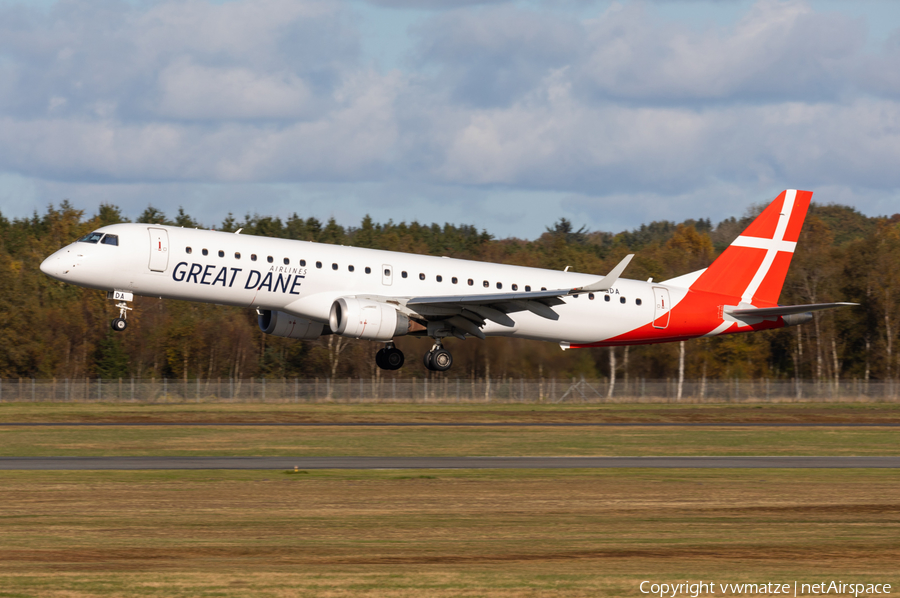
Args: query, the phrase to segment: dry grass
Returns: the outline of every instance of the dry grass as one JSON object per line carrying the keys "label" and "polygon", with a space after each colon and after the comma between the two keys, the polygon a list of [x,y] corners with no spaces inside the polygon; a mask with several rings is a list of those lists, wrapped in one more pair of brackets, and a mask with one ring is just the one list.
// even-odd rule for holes
{"label": "dry grass", "polygon": [[259,472],[0,472],[0,596],[486,596],[637,596],[640,580],[784,581],[832,579],[900,583],[900,472],[863,470],[732,470],[517,471],[317,472],[295,474]]}
{"label": "dry grass", "polygon": [[159,405],[76,403],[0,403],[0,422],[138,423],[167,422],[252,423],[471,423],[477,422],[522,423],[800,423],[900,423],[900,404],[873,403],[861,404],[779,404],[757,405],[723,404],[704,405],[572,404],[551,405],[531,404],[476,405],[426,404],[182,404]]}
{"label": "dry grass", "polygon": [[701,427],[661,427],[565,428],[543,427],[276,427],[123,427],[17,427],[0,425],[0,456],[289,456],[588,456],[789,455],[900,455],[899,429],[885,427],[857,428]]}

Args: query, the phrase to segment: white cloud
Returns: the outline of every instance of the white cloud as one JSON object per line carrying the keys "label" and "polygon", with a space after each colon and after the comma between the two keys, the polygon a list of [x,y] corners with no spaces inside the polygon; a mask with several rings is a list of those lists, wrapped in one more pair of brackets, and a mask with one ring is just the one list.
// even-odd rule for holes
{"label": "white cloud", "polygon": [[245,119],[279,119],[302,118],[311,112],[312,93],[303,80],[294,73],[286,72],[272,74],[255,72],[247,67],[205,67],[185,60],[176,62],[163,68],[159,74],[159,102],[154,107],[159,116],[178,119],[212,120]]}

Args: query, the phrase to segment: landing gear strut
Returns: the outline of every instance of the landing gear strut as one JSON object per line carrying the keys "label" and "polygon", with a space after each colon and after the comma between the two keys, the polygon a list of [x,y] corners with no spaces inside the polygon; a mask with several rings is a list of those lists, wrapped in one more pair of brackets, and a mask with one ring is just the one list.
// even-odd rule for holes
{"label": "landing gear strut", "polygon": [[119,332],[124,331],[127,327],[126,316],[127,318],[127,311],[131,311],[133,308],[128,307],[124,301],[115,305],[119,309],[119,317],[113,319],[111,324],[112,330]]}
{"label": "landing gear strut", "polygon": [[381,369],[390,370],[399,370],[403,365],[405,360],[402,352],[394,346],[390,341],[385,347],[377,352],[375,358],[376,363]]}
{"label": "landing gear strut", "polygon": [[423,363],[426,368],[433,371],[447,371],[452,366],[453,358],[449,351],[443,348],[441,339],[437,338],[431,350],[423,355]]}

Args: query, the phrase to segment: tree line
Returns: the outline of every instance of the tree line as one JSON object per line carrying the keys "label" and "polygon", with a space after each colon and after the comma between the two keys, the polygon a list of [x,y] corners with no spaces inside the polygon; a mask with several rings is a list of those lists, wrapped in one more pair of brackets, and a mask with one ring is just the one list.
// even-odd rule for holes
{"label": "tree line", "polygon": [[[671,344],[563,351],[554,343],[498,338],[447,341],[454,355],[454,367],[445,374],[430,373],[419,365],[419,356],[431,347],[431,339],[400,337],[397,344],[407,354],[407,365],[398,372],[381,372],[372,359],[380,343],[326,336],[314,341],[297,341],[263,335],[252,310],[136,296],[127,333],[112,333],[108,323],[116,312],[103,293],[56,282],[39,272],[44,257],[99,226],[128,221],[117,206],[104,204],[90,217],[66,201],[27,218],[9,220],[0,214],[0,378],[166,378],[444,376],[470,378],[499,377],[569,377],[668,378],[678,374],[679,346]],[[683,366],[686,378],[857,379],[896,379],[900,330],[900,213],[889,217],[867,217],[847,206],[812,204],[779,302],[787,304],[845,301],[860,302],[860,307],[817,313],[812,322],[795,328],[687,341]],[[740,218],[730,218],[713,225],[710,220],[658,221],[618,233],[591,231],[560,218],[535,240],[499,239],[471,225],[375,222],[367,215],[357,227],[293,215],[287,218],[253,215],[238,219],[231,214],[213,228],[249,234],[555,269],[605,274],[628,253],[637,254],[626,272],[627,278],[663,280],[708,266],[765,206],[759,205]],[[149,206],[135,222],[203,228],[200,222],[180,208],[173,218]]]}

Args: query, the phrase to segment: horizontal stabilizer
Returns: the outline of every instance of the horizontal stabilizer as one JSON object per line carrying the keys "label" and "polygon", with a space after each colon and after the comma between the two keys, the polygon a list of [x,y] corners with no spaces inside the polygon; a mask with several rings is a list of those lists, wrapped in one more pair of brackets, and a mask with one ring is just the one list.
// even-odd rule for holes
{"label": "horizontal stabilizer", "polygon": [[781,306],[769,308],[754,308],[726,309],[724,313],[737,317],[763,317],[782,316],[831,309],[846,306],[855,306],[860,304],[854,303],[841,302],[837,303],[826,303],[786,306]]}
{"label": "horizontal stabilizer", "polygon": [[629,254],[607,275],[598,281],[582,287],[573,290],[573,291],[584,292],[605,291],[613,287],[630,262],[633,258],[635,254]]}

